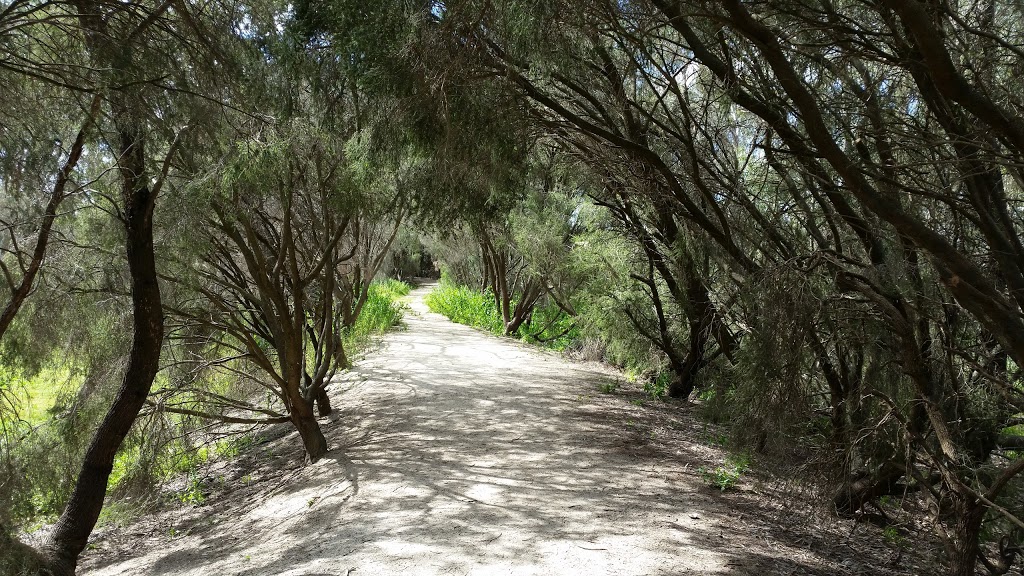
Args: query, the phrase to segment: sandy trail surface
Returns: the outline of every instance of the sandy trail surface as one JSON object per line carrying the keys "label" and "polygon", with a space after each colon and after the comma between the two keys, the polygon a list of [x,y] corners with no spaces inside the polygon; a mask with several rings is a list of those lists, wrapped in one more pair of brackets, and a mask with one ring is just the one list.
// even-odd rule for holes
{"label": "sandy trail surface", "polygon": [[428,312],[422,300],[433,286],[426,285],[412,292],[405,330],[390,334],[381,348],[361,361],[332,392],[339,414],[322,422],[332,448],[327,458],[310,467],[299,465],[299,439],[284,426],[277,441],[245,455],[242,467],[214,472],[224,488],[197,507],[166,513],[146,526],[128,527],[118,538],[102,535],[83,563],[83,573],[96,576],[139,574],[208,575],[510,575],[853,574],[834,546],[817,543],[822,528],[805,526],[808,540],[780,536],[779,516],[751,504],[750,490],[722,493],[708,487],[695,470],[703,462],[713,464],[723,456],[695,439],[701,429],[689,419],[672,420],[686,410],[670,405],[655,413],[623,397],[599,392],[600,385],[622,377],[596,364],[578,364],[510,340],[493,337]]}

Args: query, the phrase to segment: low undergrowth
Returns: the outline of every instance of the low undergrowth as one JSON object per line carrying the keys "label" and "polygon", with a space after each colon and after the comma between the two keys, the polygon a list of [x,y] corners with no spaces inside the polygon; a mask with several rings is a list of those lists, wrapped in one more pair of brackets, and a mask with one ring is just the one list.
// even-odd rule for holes
{"label": "low undergrowth", "polygon": [[743,475],[750,467],[750,461],[748,456],[744,454],[733,454],[728,456],[722,465],[715,467],[702,466],[698,469],[698,473],[702,480],[708,485],[723,491],[729,490],[734,488],[740,480]]}
{"label": "low undergrowth", "polygon": [[[454,322],[482,329],[496,335],[504,335],[505,325],[493,294],[490,290],[483,291],[458,284],[443,276],[438,286],[424,299],[431,311],[442,314]],[[555,304],[537,306],[526,323],[521,326],[515,336],[521,340],[555,350],[564,351],[580,338],[580,331],[576,319],[565,314]],[[512,302],[513,308],[517,302]]]}
{"label": "low undergrowth", "polygon": [[[116,381],[116,374],[90,391],[81,391],[84,369],[67,359],[62,363],[48,363],[32,374],[0,364],[0,388],[6,408],[0,416],[0,455],[0,526],[5,522],[16,531],[31,531],[55,520],[69,496],[88,438],[75,431],[89,429],[103,414]],[[168,413],[143,413],[116,457],[108,485],[108,495],[99,525],[123,524],[143,511],[142,501],[158,504],[165,502],[198,505],[203,503],[207,480],[206,472],[212,464],[236,458],[253,444],[256,432],[251,428],[215,426],[192,417]],[[405,306],[400,299],[409,293],[412,286],[394,279],[371,283],[367,299],[355,324],[343,336],[344,347],[350,358],[357,356],[379,336],[401,323]],[[154,384],[154,392],[170,385],[162,372]]]}
{"label": "low undergrowth", "polygon": [[431,311],[442,314],[454,322],[482,329],[497,335],[502,335],[504,331],[504,325],[492,294],[454,283],[443,277],[438,285],[431,293],[426,296],[425,301]]}
{"label": "low undergrowth", "polygon": [[404,296],[408,295],[412,288],[409,284],[393,279],[387,279],[374,282],[369,287],[367,298],[361,312],[354,325],[347,330],[344,337],[344,347],[351,357],[357,355],[363,350],[373,338],[399,325],[402,319],[405,307],[401,300]]}

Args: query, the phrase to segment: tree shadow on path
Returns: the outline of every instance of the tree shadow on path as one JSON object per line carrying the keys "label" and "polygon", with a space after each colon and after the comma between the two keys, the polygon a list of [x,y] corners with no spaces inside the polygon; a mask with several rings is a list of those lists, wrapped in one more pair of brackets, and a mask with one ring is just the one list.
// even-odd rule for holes
{"label": "tree shadow on path", "polygon": [[[474,574],[588,575],[760,574],[854,574],[830,546],[795,546],[781,542],[759,527],[770,524],[763,512],[743,498],[710,491],[697,475],[697,468],[721,456],[695,438],[697,428],[683,408],[658,407],[669,426],[651,427],[650,409],[599,391],[600,385],[622,377],[598,367],[570,363],[555,355],[448,322],[435,314],[409,315],[407,330],[390,335],[385,346],[358,364],[332,391],[344,407],[326,430],[332,449],[325,460],[292,473],[286,484],[223,507],[219,524],[196,523],[186,537],[161,540],[123,560],[91,564],[88,574]],[[282,446],[294,450],[298,440],[285,437]]]}

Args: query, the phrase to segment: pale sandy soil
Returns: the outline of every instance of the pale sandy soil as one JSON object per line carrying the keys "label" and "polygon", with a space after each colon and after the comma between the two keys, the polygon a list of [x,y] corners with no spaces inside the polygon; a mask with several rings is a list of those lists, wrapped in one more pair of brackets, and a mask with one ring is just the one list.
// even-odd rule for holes
{"label": "pale sandy soil", "polygon": [[557,355],[451,323],[422,305],[428,285],[413,292],[405,330],[394,333],[332,390],[338,415],[322,423],[332,448],[328,457],[315,465],[301,467],[301,445],[286,425],[268,431],[269,442],[251,449],[234,462],[210,470],[209,495],[201,506],[168,509],[121,528],[100,531],[79,572],[93,576],[152,574],[183,575],[606,575],[929,574],[927,550],[912,549],[901,554],[881,542],[876,529],[790,506],[766,473],[747,474],[737,489],[723,493],[708,487],[697,472],[700,465],[717,466],[726,455],[708,443],[706,428],[682,405],[630,402],[639,395],[600,393],[600,383],[622,380],[620,375],[599,365],[568,362]]}

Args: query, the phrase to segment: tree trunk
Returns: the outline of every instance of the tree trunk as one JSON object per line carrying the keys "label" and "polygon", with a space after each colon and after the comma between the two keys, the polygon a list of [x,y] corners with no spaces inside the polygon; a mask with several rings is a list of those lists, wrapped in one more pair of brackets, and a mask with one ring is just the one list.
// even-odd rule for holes
{"label": "tree trunk", "polygon": [[293,402],[290,416],[293,423],[300,435],[310,463],[315,463],[327,453],[328,449],[326,440],[313,413],[313,405],[301,398],[296,398]]}
{"label": "tree trunk", "polygon": [[667,393],[669,397],[679,399],[687,399],[694,389],[694,381],[692,377],[685,376],[681,374],[673,374],[672,380],[670,381]]}
{"label": "tree trunk", "polygon": [[522,325],[528,323],[531,315],[539,299],[543,294],[542,285],[539,280],[532,280],[526,284],[519,301],[515,307],[514,312],[510,320],[505,324],[505,335],[510,336],[516,334]]}
{"label": "tree trunk", "polygon": [[843,517],[851,517],[858,513],[866,504],[881,496],[897,494],[904,490],[903,486],[897,483],[904,477],[904,468],[894,463],[890,462],[874,475],[861,472],[850,476],[833,497],[833,504],[837,513]]}
{"label": "tree trunk", "polygon": [[668,397],[679,399],[688,399],[695,386],[695,372],[688,367],[689,362],[682,357],[677,350],[667,329],[660,301],[656,299],[656,312],[659,316],[659,321],[662,325],[661,336],[663,343],[661,347],[669,362],[669,367],[673,375],[667,391]]}
{"label": "tree trunk", "polygon": [[316,403],[318,415],[322,417],[330,415],[333,411],[330,398],[325,386],[319,390],[316,397]]}
{"label": "tree trunk", "polygon": [[966,496],[957,494],[954,506],[955,518],[951,533],[953,537],[948,552],[950,567],[949,572],[950,576],[975,576],[979,551],[979,537],[981,526],[985,513],[985,507],[965,500]]}
{"label": "tree trunk", "polygon": [[[698,277],[694,266],[688,265],[686,273],[686,299],[683,309],[687,316],[689,327],[689,349],[685,361],[681,363],[673,362],[673,369],[677,377],[670,386],[669,395],[674,398],[688,398],[696,386],[696,379],[701,370],[708,364],[707,351],[713,332],[729,332],[723,325],[717,331],[714,324],[719,323],[718,316],[707,289]],[[737,346],[729,333],[728,340],[724,337],[720,345],[724,353],[727,347]]]}
{"label": "tree trunk", "polygon": [[120,170],[123,181],[124,219],[128,268],[130,274],[133,312],[133,340],[127,367],[119,391],[95,434],[87,451],[74,490],[45,547],[52,562],[54,574],[73,574],[80,554],[84,549],[102,508],[108,480],[117,452],[135,420],[149,393],[158,368],[163,336],[163,315],[154,255],[152,221],[155,198],[148,187],[145,173],[142,136],[129,129],[120,128],[119,135],[121,153]]}
{"label": "tree trunk", "polygon": [[682,365],[672,369],[676,374],[669,386],[668,395],[673,398],[680,398],[684,399],[688,398],[695,388],[697,380],[697,376],[701,369],[707,364],[703,348],[698,346],[691,349],[690,354]]}
{"label": "tree trunk", "polygon": [[[328,384],[326,382],[323,387],[316,391],[314,398],[319,416],[322,417],[329,415],[333,412],[329,395],[328,394],[326,388]],[[304,385],[307,390],[313,385],[313,380],[308,372],[303,371],[303,379]]]}

